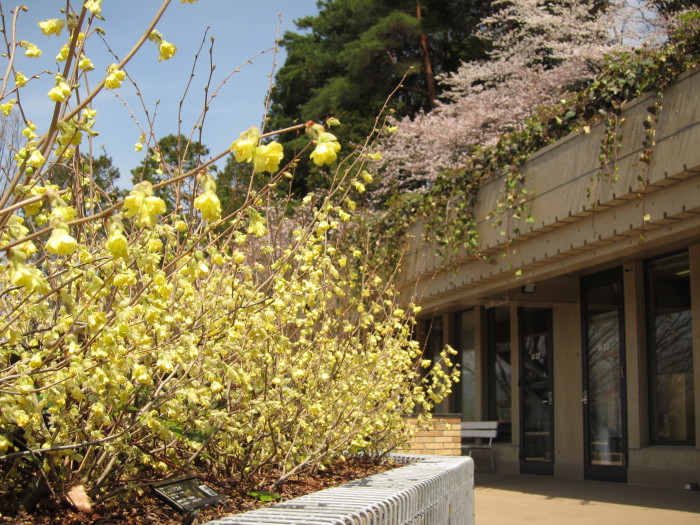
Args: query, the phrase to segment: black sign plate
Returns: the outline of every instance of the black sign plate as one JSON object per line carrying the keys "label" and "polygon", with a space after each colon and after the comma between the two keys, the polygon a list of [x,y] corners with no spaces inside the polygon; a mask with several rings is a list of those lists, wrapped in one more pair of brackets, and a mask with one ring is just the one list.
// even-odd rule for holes
{"label": "black sign plate", "polygon": [[225,498],[225,496],[220,495],[214,490],[202,482],[199,478],[193,477],[188,477],[164,481],[151,484],[156,495],[166,503],[180,512],[190,512],[196,509],[217,503]]}

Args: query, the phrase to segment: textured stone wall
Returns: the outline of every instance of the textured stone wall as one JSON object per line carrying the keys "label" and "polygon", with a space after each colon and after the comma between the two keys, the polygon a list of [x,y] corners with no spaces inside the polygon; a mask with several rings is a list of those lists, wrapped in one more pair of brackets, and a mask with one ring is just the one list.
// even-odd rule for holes
{"label": "textured stone wall", "polygon": [[[461,455],[461,449],[460,426],[461,421],[459,415],[453,416],[434,416],[430,427],[417,432],[407,448],[401,451],[412,454],[435,455],[452,455],[457,456]],[[415,419],[410,421],[415,424]]]}

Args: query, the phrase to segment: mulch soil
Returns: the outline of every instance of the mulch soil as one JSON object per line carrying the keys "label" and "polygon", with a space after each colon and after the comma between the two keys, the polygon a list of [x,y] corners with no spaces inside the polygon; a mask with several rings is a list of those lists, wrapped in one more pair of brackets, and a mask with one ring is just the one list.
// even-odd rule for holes
{"label": "mulch soil", "polygon": [[[0,524],[27,525],[181,525],[186,516],[168,506],[147,488],[142,494],[133,493],[126,497],[114,498],[93,506],[92,513],[82,513],[77,511],[66,502],[59,502],[48,500],[42,502],[29,514],[20,507],[19,501],[9,501],[6,494],[0,493]],[[394,468],[394,464],[382,463],[366,458],[352,458],[345,461],[338,461],[323,471],[297,478],[291,478],[275,490],[281,497],[278,502],[341,484]],[[207,484],[227,498],[214,506],[201,509],[194,523],[199,524],[226,516],[259,508],[272,503],[263,503],[248,495],[233,483],[223,480],[213,480],[203,474],[201,477]]]}

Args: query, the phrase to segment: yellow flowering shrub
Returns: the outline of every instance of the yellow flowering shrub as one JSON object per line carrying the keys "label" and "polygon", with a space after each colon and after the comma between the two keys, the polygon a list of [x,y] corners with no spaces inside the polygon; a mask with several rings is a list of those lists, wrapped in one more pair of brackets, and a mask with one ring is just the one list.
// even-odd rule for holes
{"label": "yellow flowering shrub", "polygon": [[[105,82],[72,84],[73,79],[91,72],[73,59],[70,73],[57,79],[59,116],[48,130],[26,124],[24,143],[17,145],[16,168],[0,199],[0,310],[0,462],[6,474],[0,480],[0,493],[21,492],[23,480],[42,479],[58,497],[78,482],[84,484],[91,496],[103,495],[132,478],[159,478],[197,466],[247,482],[282,482],[292,474],[319,466],[347,452],[386,452],[409,437],[405,415],[424,414],[447,393],[454,378],[447,352],[442,365],[426,375],[420,366],[420,349],[412,339],[412,311],[378,270],[363,266],[363,250],[352,241],[354,203],[348,198],[342,178],[326,196],[309,197],[292,217],[274,199],[273,185],[285,175],[277,172],[285,154],[278,142],[259,143],[265,137],[252,128],[232,144],[231,151],[238,162],[251,162],[256,172],[270,172],[270,182],[229,217],[223,217],[215,182],[204,165],[160,183],[138,182],[123,200],[99,199],[104,192],[85,171],[88,163],[75,161],[83,143],[92,140],[95,112],[86,105],[76,109],[71,106],[95,96],[82,89],[117,89],[124,78],[123,64],[110,66]],[[171,210],[153,191],[186,180],[192,183],[187,203]],[[52,20],[40,26],[46,36],[83,30],[72,17],[63,24]],[[53,184],[46,171],[58,163],[72,178],[64,188]],[[101,1],[91,0],[83,4],[95,17],[101,13]],[[318,144],[338,143],[319,127]],[[80,48],[85,51],[90,36],[85,36]]]}

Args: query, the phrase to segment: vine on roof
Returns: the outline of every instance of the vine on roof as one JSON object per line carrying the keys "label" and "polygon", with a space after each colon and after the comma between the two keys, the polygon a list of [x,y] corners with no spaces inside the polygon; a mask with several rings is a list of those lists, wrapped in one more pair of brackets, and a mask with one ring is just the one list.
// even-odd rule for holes
{"label": "vine on roof", "polygon": [[[625,104],[646,93],[653,93],[652,103],[648,107],[638,173],[639,193],[645,192],[649,165],[653,158],[658,117],[662,107],[664,89],[683,73],[697,66],[700,58],[700,11],[690,11],[681,16],[676,30],[670,34],[668,42],[663,47],[645,47],[629,52],[618,52],[607,57],[600,74],[583,89],[552,106],[539,108],[535,116],[527,120],[522,130],[505,134],[493,147],[475,147],[463,168],[441,173],[430,188],[416,197],[400,197],[390,206],[385,219],[383,237],[393,240],[394,246],[410,224],[419,219],[425,223],[425,239],[438,247],[446,261],[453,260],[460,253],[479,257],[478,228],[474,213],[478,188],[486,182],[503,177],[504,190],[501,198],[489,215],[500,228],[511,219],[519,219],[526,211],[524,206],[528,193],[523,184],[522,165],[536,152],[573,132],[588,133],[592,125],[603,122],[605,129],[599,152],[599,169],[595,178],[614,181],[617,175],[617,155],[623,140],[620,130],[622,110]],[[528,216],[526,220],[533,223],[534,218]],[[501,234],[508,236],[506,227]],[[518,229],[511,231],[517,236]]]}

